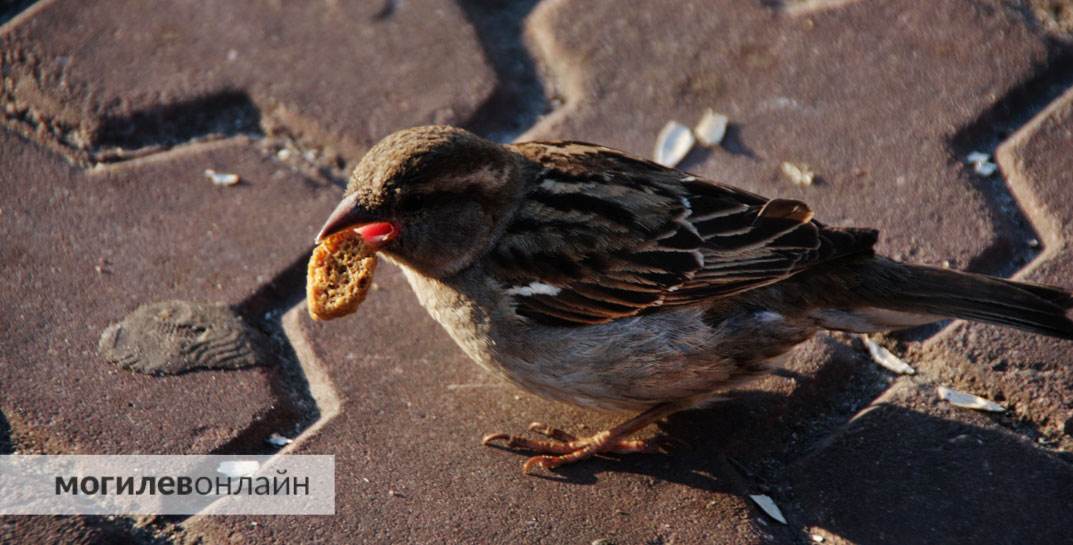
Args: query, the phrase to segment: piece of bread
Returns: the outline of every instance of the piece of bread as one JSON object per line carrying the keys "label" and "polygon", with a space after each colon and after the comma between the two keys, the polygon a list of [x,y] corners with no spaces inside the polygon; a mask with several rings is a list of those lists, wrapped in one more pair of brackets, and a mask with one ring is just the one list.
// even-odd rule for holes
{"label": "piece of bread", "polygon": [[372,283],[372,278],[376,264],[375,254],[365,245],[361,236],[352,229],[346,229],[325,239],[314,249],[308,265],[307,280],[307,304],[310,315],[314,320],[330,320],[353,313],[364,299],[366,294]]}

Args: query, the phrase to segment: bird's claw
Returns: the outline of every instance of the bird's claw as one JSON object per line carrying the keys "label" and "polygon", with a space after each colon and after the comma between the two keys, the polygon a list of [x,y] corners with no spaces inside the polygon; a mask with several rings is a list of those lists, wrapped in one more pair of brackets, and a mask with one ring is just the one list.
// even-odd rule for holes
{"label": "bird's claw", "polygon": [[505,448],[539,453],[539,455],[528,458],[523,465],[523,473],[530,474],[536,469],[550,470],[563,465],[579,461],[604,453],[626,454],[631,453],[652,453],[664,451],[671,441],[667,436],[659,436],[649,439],[632,439],[625,437],[615,437],[607,430],[589,437],[579,438],[567,432],[540,422],[532,422],[528,428],[530,432],[546,436],[549,439],[534,439],[503,433],[493,433],[485,435],[482,439],[482,445],[491,446],[501,442]]}

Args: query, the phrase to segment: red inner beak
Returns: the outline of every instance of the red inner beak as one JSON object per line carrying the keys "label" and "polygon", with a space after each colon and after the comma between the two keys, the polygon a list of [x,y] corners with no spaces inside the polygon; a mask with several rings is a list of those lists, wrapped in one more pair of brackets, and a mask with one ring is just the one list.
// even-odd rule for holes
{"label": "red inner beak", "polygon": [[365,212],[357,202],[358,195],[356,193],[345,197],[335,208],[315,239],[315,243],[320,243],[322,239],[334,233],[348,229],[352,229],[363,237],[366,244],[375,249],[396,238],[399,232],[399,227],[396,223],[384,220],[373,214]]}
{"label": "red inner beak", "polygon": [[393,239],[397,236],[398,230],[394,224],[390,222],[371,222],[354,228],[362,237],[366,244],[375,248]]}

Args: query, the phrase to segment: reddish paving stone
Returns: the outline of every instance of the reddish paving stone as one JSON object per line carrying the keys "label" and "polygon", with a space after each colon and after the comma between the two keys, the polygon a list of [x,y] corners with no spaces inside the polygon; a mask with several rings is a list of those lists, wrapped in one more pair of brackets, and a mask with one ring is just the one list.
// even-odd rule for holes
{"label": "reddish paving stone", "polygon": [[[0,409],[12,427],[18,450],[90,453],[205,453],[223,447],[245,431],[297,418],[274,390],[275,364],[235,371],[207,371],[155,378],[122,370],[97,356],[98,340],[106,325],[120,320],[143,303],[173,299],[238,305],[309,251],[311,233],[339,196],[337,190],[324,188],[273,166],[248,142],[234,141],[198,146],[118,166],[84,171],[12,133],[0,130],[0,207],[0,275],[4,317],[0,322]],[[202,174],[206,167],[240,174],[243,182],[233,187],[217,187]],[[258,446],[269,429],[260,438],[247,438]],[[29,438],[21,449],[19,437]]]}
{"label": "reddish paving stone", "polygon": [[[690,124],[708,105],[729,113],[736,125],[724,150],[693,155],[685,167],[761,192],[807,199],[828,221],[884,227],[888,252],[921,260],[964,263],[997,242],[988,206],[946,148],[949,137],[1030,72],[1045,53],[1044,41],[1003,10],[967,9],[968,3],[863,2],[793,19],[751,3],[678,7],[654,12],[576,1],[547,3],[532,20],[537,42],[568,95],[568,106],[534,131],[533,136],[590,139],[648,155],[658,128],[673,116]],[[537,418],[583,432],[609,425],[618,418],[553,404],[489,382],[417,305],[396,268],[382,267],[375,291],[356,316],[331,324],[312,324],[303,315],[299,341],[310,344],[342,398],[342,412],[297,446],[297,452],[337,455],[339,509],[335,517],[255,517],[195,518],[185,526],[207,542],[584,542],[607,537],[619,543],[788,542],[798,537],[793,528],[818,520],[804,506],[791,513],[792,529],[773,524],[743,496],[770,490],[740,475],[730,456],[748,465],[783,448],[790,457],[803,448],[789,437],[804,429],[800,420],[825,411],[817,400],[831,398],[848,405],[829,410],[846,413],[882,383],[845,348],[821,339],[809,345],[792,366],[800,379],[768,378],[747,398],[708,411],[677,414],[663,427],[695,444],[692,451],[587,463],[563,470],[563,482],[520,476],[521,457],[477,445],[480,435],[493,430],[518,431]],[[137,32],[112,18],[113,2],[86,8],[68,36],[52,39],[54,26],[71,21],[56,1],[38,8],[5,38],[18,46],[17,67],[41,67],[43,93],[32,87],[40,81],[21,74],[19,99],[92,138],[102,119],[236,88],[247,91],[265,115],[351,151],[398,125],[429,121],[448,99],[472,100],[453,112],[462,120],[489,90],[485,70],[462,33],[443,41],[457,26],[400,19],[413,2],[387,16],[419,40],[398,40],[369,66],[401,71],[409,84],[385,89],[383,71],[329,72],[344,55],[326,45],[384,24],[368,19],[353,25],[310,23],[322,7],[283,7],[302,11],[274,30],[312,35],[274,54],[333,51],[321,62],[274,64],[260,28],[231,13],[267,15],[243,6],[210,13],[172,5],[139,15]],[[281,268],[269,249],[304,244],[332,203],[317,201],[318,210],[265,211],[268,202],[289,206],[314,197],[282,194],[258,202],[262,217],[225,216],[231,230],[218,243],[237,244],[238,262],[198,263],[199,248],[181,248],[182,257],[152,268],[166,274],[106,320],[96,308],[81,322],[102,327],[146,301],[145,293],[214,294],[212,282],[176,271],[233,274],[243,262],[271,261],[263,269]],[[105,204],[134,180],[122,176],[129,169],[166,179],[182,168],[205,185],[196,151],[124,166],[105,176],[56,167],[57,189],[36,197],[29,187],[16,188],[25,198],[43,199],[77,182]],[[236,209],[232,202],[168,202],[191,195],[172,186],[152,200],[167,220],[155,228],[193,246],[177,214],[211,217]],[[782,159],[811,163],[826,180],[807,190],[794,189],[776,173]],[[140,395],[153,400],[161,380],[115,373],[115,404]],[[243,419],[253,409],[202,402],[194,386],[189,419]],[[428,36],[434,63],[475,62],[445,69],[452,81],[423,69],[424,56],[397,53]],[[260,385],[220,383],[220,392],[243,392],[242,403],[258,404]],[[795,498],[828,484],[801,476],[808,461],[795,468]],[[86,38],[104,24],[139,49]],[[876,438],[860,459],[844,459],[843,467],[881,457],[890,446]],[[234,379],[260,370],[194,374],[165,380]],[[131,241],[119,261],[146,255],[148,235]],[[862,526],[844,522],[827,528],[865,543]],[[256,286],[251,282],[219,296],[228,303],[246,299]],[[94,289],[81,302],[91,297],[123,297],[120,288]],[[188,28],[219,39],[176,41]],[[173,29],[152,25],[176,16],[174,10],[189,10]],[[373,73],[370,96],[352,82]],[[834,498],[830,512],[862,507]],[[191,186],[226,197],[236,190]],[[58,78],[78,83],[78,89],[50,85]],[[253,173],[272,169],[247,158]],[[837,396],[848,380],[858,390]],[[842,435],[820,452],[834,452]],[[9,221],[6,194],[1,226]],[[76,271],[76,255],[62,269]],[[913,437],[924,442],[931,427]],[[230,47],[237,61],[225,63]]]}
{"label": "reddish paving stone", "polygon": [[521,475],[522,456],[479,445],[482,434],[498,430],[523,431],[531,420],[546,420],[579,432],[578,423],[586,423],[590,432],[613,423],[616,418],[545,401],[493,381],[468,359],[418,304],[398,269],[386,265],[377,271],[377,287],[354,316],[328,324],[313,323],[302,313],[301,329],[341,396],[341,412],[295,452],[335,454],[337,472],[337,512],[335,517],[220,517],[199,519],[189,524],[188,532],[209,542],[284,543],[316,541],[326,543],[586,543],[605,537],[617,543],[755,543],[790,537],[785,528],[769,522],[742,496],[746,492],[729,463],[710,451],[689,456],[687,463],[675,455],[632,456],[614,460],[589,462],[563,470],[559,481]]}
{"label": "reddish paving stone", "polygon": [[[532,25],[545,62],[559,78],[569,103],[526,137],[589,139],[647,155],[660,125],[674,116],[692,122],[707,105],[729,112],[737,124],[724,151],[690,157],[689,169],[766,193],[807,199],[829,220],[885,227],[887,251],[925,261],[965,263],[996,242],[988,204],[948,151],[947,140],[1027,75],[1046,52],[1044,40],[1004,13],[960,9],[965,3],[853,5],[814,15],[812,23],[741,3],[703,10],[690,6],[659,12],[617,10],[612,3],[553,2],[538,7]],[[768,378],[725,406],[673,416],[662,428],[693,444],[693,451],[588,463],[562,470],[565,483],[519,476],[520,457],[476,446],[479,436],[493,430],[521,431],[530,419],[595,430],[615,422],[617,418],[546,402],[489,381],[421,310],[393,269],[378,272],[379,289],[353,318],[326,325],[306,325],[305,334],[344,398],[342,412],[299,448],[299,452],[336,454],[340,478],[338,516],[329,519],[283,518],[197,519],[188,525],[194,535],[256,543],[284,543],[298,538],[382,542],[578,542],[605,537],[621,542],[741,542],[792,538],[793,531],[769,523],[743,496],[770,488],[738,474],[731,457],[755,468],[757,457],[791,458],[822,436],[826,423],[812,424],[809,417],[852,413],[885,386],[884,379],[846,347],[822,338],[808,345],[790,366],[797,378]],[[795,190],[775,173],[781,160],[810,161],[827,180],[807,190]],[[951,19],[951,37],[928,30],[934,18]],[[991,44],[996,32],[1007,36],[1000,49]]]}
{"label": "reddish paving stone", "polygon": [[934,387],[904,378],[821,448],[790,468],[786,494],[796,501],[784,505],[791,523],[826,538],[825,543],[894,544],[990,544],[1067,543],[1073,527],[1068,508],[1073,502],[1073,466],[1041,450],[1025,438],[1009,433],[979,413],[950,406],[938,400]]}
{"label": "reddish paving stone", "polygon": [[[887,0],[861,1],[795,16],[765,7],[762,1],[679,2],[656,10],[623,10],[616,1],[555,0],[541,4],[534,12],[530,29],[539,57],[565,100],[565,105],[526,136],[591,140],[650,157],[658,130],[672,118],[692,126],[709,107],[729,115],[732,127],[722,148],[690,155],[680,167],[770,196],[803,199],[815,209],[818,218],[833,224],[881,227],[879,251],[918,262],[938,264],[945,260],[962,269],[991,246],[1006,244],[978,184],[950,151],[950,138],[1046,62],[1048,38],[1001,2]],[[795,188],[779,171],[782,161],[809,164],[822,180],[808,188]]]}
{"label": "reddish paving stone", "polygon": [[[1019,416],[1041,427],[1044,434],[1059,442],[1067,450],[1073,448],[1073,342],[1042,337],[1007,329],[970,324],[960,324],[947,332],[919,356],[923,368],[941,380],[986,397],[1002,401]],[[1069,184],[1073,170],[1073,91],[1069,91],[999,148],[998,160],[1020,204],[1039,232],[1044,252],[1017,278],[1073,289],[1073,188]]]}
{"label": "reddish paving stone", "polygon": [[[3,38],[5,93],[13,108],[60,133],[60,137],[75,147],[97,145],[106,120],[214,96],[246,92],[259,107],[262,125],[284,124],[288,131],[304,135],[351,160],[371,143],[395,129],[419,124],[464,122],[489,97],[496,82],[472,30],[458,7],[448,0],[409,0],[405,2],[332,2],[304,3],[244,0],[207,5],[193,0],[152,4],[114,0],[87,4],[74,0],[41,3],[19,17]],[[201,108],[215,108],[211,101]]]}
{"label": "reddish paving stone", "polygon": [[46,545],[50,544],[77,545],[135,545],[140,543],[135,537],[120,525],[109,521],[104,517],[9,516],[0,518],[0,543],[6,544]]}
{"label": "reddish paving stone", "polygon": [[[707,107],[729,114],[732,125],[723,147],[689,155],[683,168],[768,195],[803,199],[815,208],[819,218],[829,223],[879,227],[881,232],[880,252],[915,262],[1001,269],[1021,244],[999,199],[991,203],[982,183],[952,155],[953,141],[966,142],[963,131],[994,106],[994,102],[1036,75],[1048,54],[1048,39],[1016,13],[994,3],[947,0],[939,2],[883,1],[832,3],[826,9],[792,15],[761,7],[762,2],[680,3],[659,12],[619,9],[615,3],[561,0],[543,3],[535,12],[530,30],[540,59],[566,99],[565,105],[525,137],[588,139],[649,155],[660,127],[672,118],[692,125]],[[825,371],[824,361],[801,356],[789,365],[814,387],[836,392],[845,373]],[[819,173],[822,181],[808,188],[795,188],[778,172],[781,161],[807,162]],[[755,386],[758,391],[788,394],[795,384],[769,380]],[[816,410],[805,410],[782,418],[815,416]],[[1053,404],[1071,396],[1050,397]]]}

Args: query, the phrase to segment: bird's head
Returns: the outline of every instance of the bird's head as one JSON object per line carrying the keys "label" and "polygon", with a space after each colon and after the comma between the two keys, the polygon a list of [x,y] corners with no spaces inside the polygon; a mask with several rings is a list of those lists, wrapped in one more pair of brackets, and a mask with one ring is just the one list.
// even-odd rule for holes
{"label": "bird's head", "polygon": [[441,278],[457,272],[471,263],[493,242],[497,229],[517,198],[520,157],[501,146],[460,129],[446,126],[424,126],[399,131],[384,138],[367,153],[353,172],[343,199],[330,216],[316,240],[345,229],[356,229],[371,247],[427,276]]}

